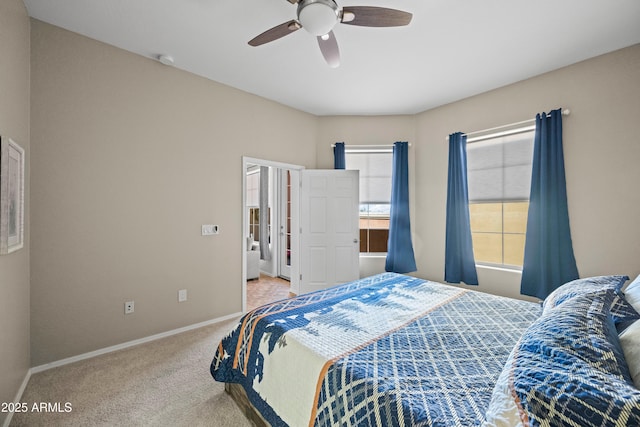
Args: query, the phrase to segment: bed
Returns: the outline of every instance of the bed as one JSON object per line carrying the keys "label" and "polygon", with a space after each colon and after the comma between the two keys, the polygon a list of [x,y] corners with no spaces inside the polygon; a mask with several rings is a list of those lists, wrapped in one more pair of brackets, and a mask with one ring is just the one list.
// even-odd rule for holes
{"label": "bed", "polygon": [[390,426],[469,426],[554,425],[640,425],[640,392],[635,386],[618,334],[632,328],[640,316],[620,291],[627,277],[609,276],[576,281],[562,286],[541,304],[491,295],[394,273],[384,273],[339,286],[266,305],[247,313],[218,345],[210,369],[215,380],[227,383],[227,390],[250,411],[253,423],[274,426],[328,426],[343,425]]}

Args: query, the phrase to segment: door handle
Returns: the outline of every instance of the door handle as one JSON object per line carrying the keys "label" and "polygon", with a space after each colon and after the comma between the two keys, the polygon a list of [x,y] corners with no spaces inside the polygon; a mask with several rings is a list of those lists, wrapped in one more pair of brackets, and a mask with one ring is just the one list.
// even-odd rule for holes
{"label": "door handle", "polygon": [[358,243],[358,239],[354,239],[353,242],[354,243]]}

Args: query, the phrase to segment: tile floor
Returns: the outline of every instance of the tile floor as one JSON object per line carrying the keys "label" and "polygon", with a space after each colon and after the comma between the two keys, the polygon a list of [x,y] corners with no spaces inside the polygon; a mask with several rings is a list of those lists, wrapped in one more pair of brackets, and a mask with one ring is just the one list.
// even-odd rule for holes
{"label": "tile floor", "polygon": [[290,288],[289,282],[280,278],[276,278],[261,274],[259,279],[247,281],[247,310],[253,309],[265,304],[290,297],[295,295],[289,292]]}

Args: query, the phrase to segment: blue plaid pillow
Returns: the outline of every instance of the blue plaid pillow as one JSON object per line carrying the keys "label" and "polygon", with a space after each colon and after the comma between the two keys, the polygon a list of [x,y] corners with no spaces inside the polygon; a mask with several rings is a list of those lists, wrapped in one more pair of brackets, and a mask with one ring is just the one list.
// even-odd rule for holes
{"label": "blue plaid pillow", "polygon": [[580,279],[565,283],[553,291],[543,302],[543,312],[551,308],[553,308],[574,297],[580,295],[588,294],[603,290],[610,290],[619,291],[623,285],[629,278],[628,276],[614,275],[609,276],[598,276]]}
{"label": "blue plaid pillow", "polygon": [[581,295],[576,295],[562,302],[562,306],[550,308],[527,330],[512,352],[498,381],[487,417],[488,426],[495,420],[518,419],[525,425],[576,425],[587,427],[618,426],[623,419],[625,425],[640,425],[640,391],[633,386],[609,308],[614,304],[615,292],[612,288]]}

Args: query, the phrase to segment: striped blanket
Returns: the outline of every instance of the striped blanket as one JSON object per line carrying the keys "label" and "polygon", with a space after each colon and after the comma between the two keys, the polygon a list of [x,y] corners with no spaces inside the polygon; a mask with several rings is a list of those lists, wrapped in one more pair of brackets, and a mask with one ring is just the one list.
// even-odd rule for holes
{"label": "striped blanket", "polygon": [[538,304],[490,295],[393,273],[384,273],[340,286],[263,306],[246,314],[218,347],[211,365],[211,373],[217,381],[238,383],[243,386],[253,406],[274,426],[392,425],[461,426],[482,424],[494,385],[510,352],[524,331],[539,315],[541,310]]}

